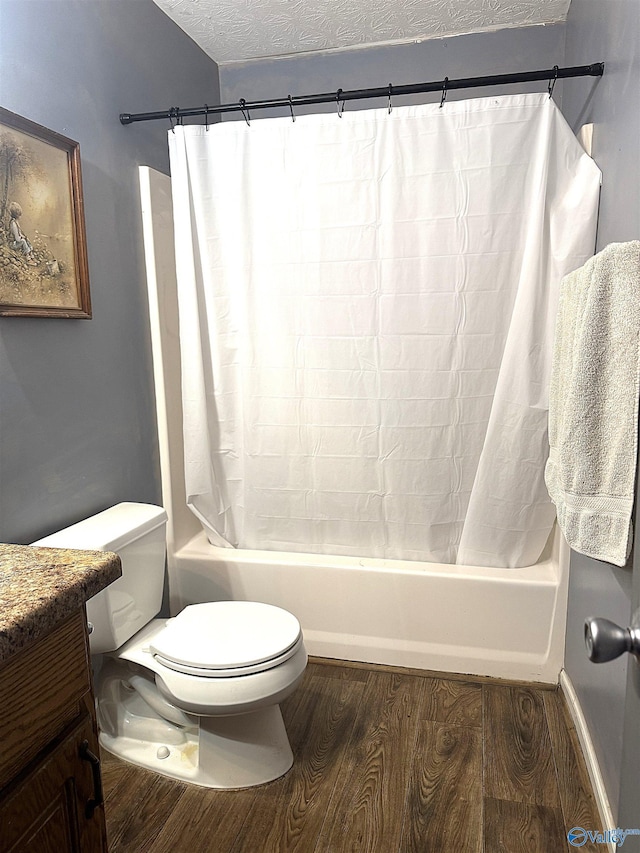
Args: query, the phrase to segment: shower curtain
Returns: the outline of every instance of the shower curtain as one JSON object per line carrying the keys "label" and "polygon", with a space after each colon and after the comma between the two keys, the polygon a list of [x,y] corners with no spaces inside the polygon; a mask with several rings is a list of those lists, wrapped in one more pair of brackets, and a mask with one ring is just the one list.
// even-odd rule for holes
{"label": "shower curtain", "polygon": [[547,393],[559,281],[593,254],[600,175],[548,95],[514,95],[422,106],[281,118],[181,127],[169,132],[179,295],[186,481],[189,504],[214,544],[236,547],[510,567],[534,564],[544,547],[555,517],[542,477],[547,453]]}

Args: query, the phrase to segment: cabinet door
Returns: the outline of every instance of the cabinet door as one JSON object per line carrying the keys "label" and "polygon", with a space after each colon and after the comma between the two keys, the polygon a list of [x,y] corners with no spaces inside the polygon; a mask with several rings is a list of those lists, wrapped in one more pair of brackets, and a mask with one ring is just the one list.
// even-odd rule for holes
{"label": "cabinet door", "polygon": [[89,760],[82,756],[87,754],[82,745],[87,741],[88,749],[95,755],[99,754],[91,716],[85,716],[21,779],[0,799],[0,853],[65,853],[69,851],[87,853],[106,851],[106,837],[102,805],[94,805],[99,787],[99,768],[94,768]]}

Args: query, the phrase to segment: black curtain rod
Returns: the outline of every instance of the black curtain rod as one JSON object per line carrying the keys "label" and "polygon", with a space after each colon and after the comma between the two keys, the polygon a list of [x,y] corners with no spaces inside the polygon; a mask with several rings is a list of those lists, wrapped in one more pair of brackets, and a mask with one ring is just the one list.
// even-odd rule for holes
{"label": "black curtain rod", "polygon": [[248,102],[243,99],[237,103],[213,106],[205,105],[197,107],[185,108],[172,107],[167,110],[134,114],[128,113],[120,113],[120,122],[125,125],[135,122],[166,119],[180,123],[185,118],[232,112],[245,112],[245,118],[250,110],[284,107],[291,108],[292,114],[295,106],[312,105],[324,103],[342,103],[346,101],[375,98],[383,98],[432,92],[441,92],[445,95],[448,90],[512,84],[545,80],[553,81],[557,79],[588,76],[602,76],[604,71],[604,63],[596,63],[589,65],[560,68],[556,66],[549,70],[456,79],[421,83],[355,90],[340,90],[335,92]]}

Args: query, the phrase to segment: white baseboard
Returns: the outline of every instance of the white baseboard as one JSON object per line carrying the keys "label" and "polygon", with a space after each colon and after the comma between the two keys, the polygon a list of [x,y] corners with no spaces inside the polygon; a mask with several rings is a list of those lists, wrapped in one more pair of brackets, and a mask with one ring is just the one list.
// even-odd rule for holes
{"label": "white baseboard", "polygon": [[[559,682],[578,736],[592,786],[601,821],[603,831],[616,829],[609,801],[593,743],[576,693],[572,683],[564,668],[560,673]],[[616,853],[616,843],[607,843],[607,847],[611,853]]]}

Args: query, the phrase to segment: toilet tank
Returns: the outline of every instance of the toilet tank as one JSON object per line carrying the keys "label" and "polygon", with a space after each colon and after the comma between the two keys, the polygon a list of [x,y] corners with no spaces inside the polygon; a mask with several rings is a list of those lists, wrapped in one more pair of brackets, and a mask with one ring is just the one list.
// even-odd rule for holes
{"label": "toilet tank", "polygon": [[163,589],[166,545],[165,531],[167,515],[164,509],[153,505],[134,503],[121,503],[31,544],[42,547],[111,551],[118,554],[122,563],[122,576],[96,595],[87,601],[87,620],[94,627],[89,637],[91,652],[95,654],[117,649],[152,619],[160,611]]}

